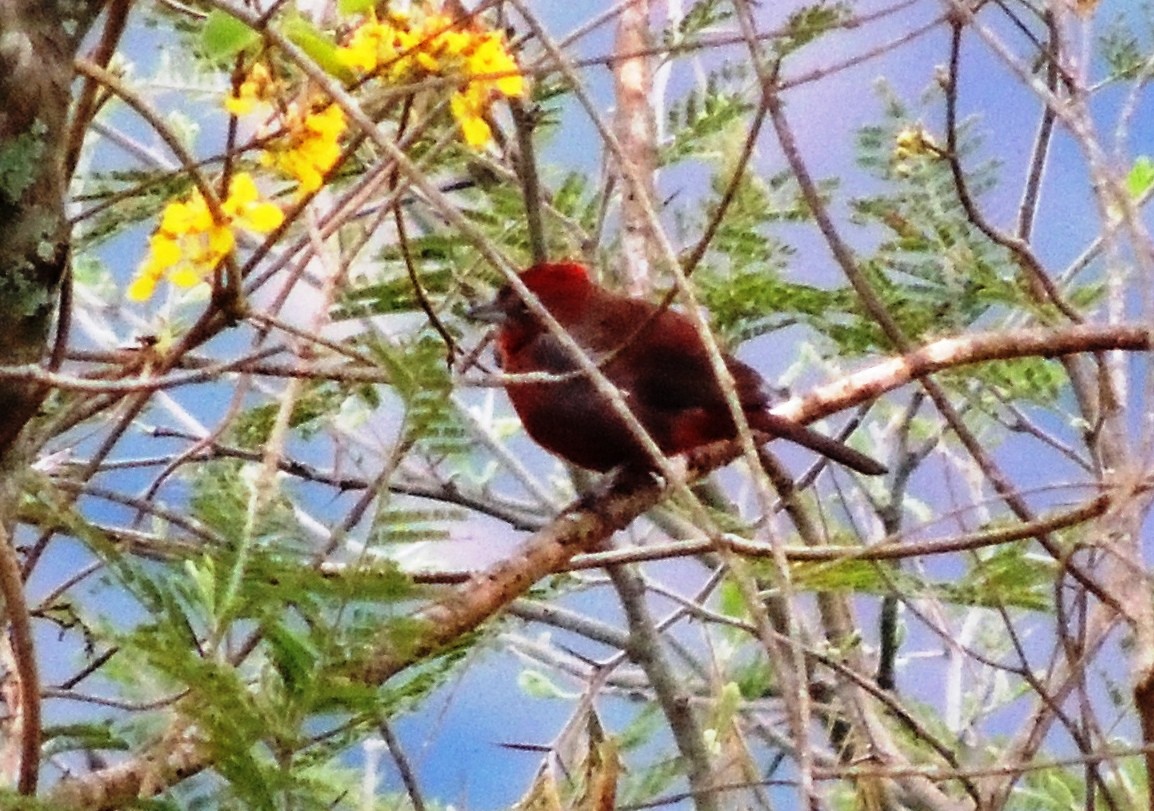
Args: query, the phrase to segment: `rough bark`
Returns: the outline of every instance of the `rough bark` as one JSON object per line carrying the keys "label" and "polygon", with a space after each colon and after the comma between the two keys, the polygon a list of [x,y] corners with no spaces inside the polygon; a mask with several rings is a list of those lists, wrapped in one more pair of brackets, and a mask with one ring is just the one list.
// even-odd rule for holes
{"label": "rough bark", "polygon": [[[67,175],[65,159],[73,63],[80,43],[105,0],[0,0],[0,320],[0,367],[36,363],[44,357],[69,253],[69,230],[66,208]],[[38,780],[41,743],[39,681],[31,624],[22,589],[20,562],[10,540],[14,512],[21,497],[20,477],[26,460],[35,449],[16,443],[24,426],[37,411],[47,391],[43,384],[0,378],[0,572],[0,591],[8,638],[3,641],[3,719],[0,723],[0,773],[23,794],[35,794]]]}
{"label": "rough bark", "polygon": [[[64,168],[64,154],[74,57],[81,41],[105,0],[43,2],[39,0],[0,0],[0,310],[5,322],[0,334],[0,366],[38,362],[44,355],[68,253],[69,232],[65,208],[66,178]],[[44,393],[35,385],[0,381],[0,452],[7,452],[27,420],[35,413]]]}

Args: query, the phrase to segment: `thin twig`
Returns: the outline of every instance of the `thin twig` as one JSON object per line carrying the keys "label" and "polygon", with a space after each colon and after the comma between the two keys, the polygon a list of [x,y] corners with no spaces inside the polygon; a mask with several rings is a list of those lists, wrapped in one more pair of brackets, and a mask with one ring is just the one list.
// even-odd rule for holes
{"label": "thin twig", "polygon": [[[15,691],[19,698],[19,706],[10,706],[8,723],[18,726],[20,762],[16,789],[24,796],[35,795],[38,781],[41,737],[41,695],[33,632],[24,590],[21,567],[5,521],[0,523],[0,589],[4,602],[4,613],[10,632],[10,647],[17,682]],[[12,493],[5,495],[11,500]]]}

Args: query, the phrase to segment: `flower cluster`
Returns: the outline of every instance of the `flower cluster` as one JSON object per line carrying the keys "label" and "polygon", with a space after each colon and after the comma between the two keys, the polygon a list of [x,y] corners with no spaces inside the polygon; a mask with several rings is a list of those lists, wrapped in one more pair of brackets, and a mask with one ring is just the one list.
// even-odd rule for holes
{"label": "flower cluster", "polygon": [[479,148],[489,142],[493,133],[484,117],[494,97],[519,97],[525,93],[525,81],[501,34],[466,26],[446,14],[434,13],[420,18],[392,11],[387,19],[381,21],[373,14],[353,31],[346,44],[337,50],[337,57],[345,66],[368,75],[376,75],[393,84],[418,81],[430,77],[459,79],[460,83],[450,99],[451,111],[468,145]]}
{"label": "flower cluster", "polygon": [[259,103],[265,103],[277,97],[279,85],[272,77],[270,70],[266,64],[258,61],[250,68],[248,73],[232,95],[226,98],[224,104],[227,110],[234,115],[241,116],[253,111]]}
{"label": "flower cluster", "polygon": [[340,140],[348,127],[343,110],[319,94],[307,102],[293,102],[286,105],[276,103],[285,93],[264,63],[259,61],[253,64],[243,82],[224,102],[226,109],[234,115],[246,115],[262,104],[271,104],[276,112],[270,122],[262,129],[276,131],[267,141],[261,155],[261,164],[275,168],[298,182],[298,194],[307,194],[319,189],[327,172],[335,165],[341,154]]}
{"label": "flower cluster", "polygon": [[273,142],[263,153],[261,159],[264,165],[273,167],[294,178],[299,183],[298,194],[312,193],[320,188],[326,174],[336,163],[341,153],[340,140],[348,125],[342,108],[333,103],[311,109],[292,104],[283,118],[285,134]]}
{"label": "flower cluster", "polygon": [[232,176],[227,195],[221,204],[222,219],[216,219],[200,191],[194,189],[185,200],[168,202],[164,210],[159,227],[149,240],[149,252],[126,293],[131,300],[144,301],[151,297],[159,281],[167,277],[174,285],[190,287],[206,279],[236,245],[235,227],[240,227],[263,233],[271,231],[283,223],[283,212],[274,204],[263,200],[251,175],[242,172]]}
{"label": "flower cluster", "polygon": [[[477,148],[491,141],[492,132],[486,119],[493,100],[523,96],[527,86],[502,34],[439,12],[416,10],[411,14],[391,11],[383,20],[373,13],[351,32],[344,44],[336,48],[336,58],[346,69],[393,84],[411,83],[431,78],[447,79],[451,86],[450,110],[468,144]],[[235,247],[237,227],[267,234],[282,224],[285,215],[275,204],[262,199],[251,174],[237,171],[232,177],[225,197],[216,215],[198,190],[165,206],[158,228],[149,239],[149,252],[127,292],[129,298],[140,302],[151,297],[161,279],[186,288],[207,279]],[[293,90],[289,82],[277,76],[273,64],[259,57],[223,104],[233,116],[249,115],[260,107],[267,109],[260,163],[296,180],[298,196],[317,191],[339,159],[347,124],[344,111],[326,95],[314,90]]]}
{"label": "flower cluster", "polygon": [[916,124],[903,129],[896,134],[893,152],[894,170],[901,177],[909,174],[914,160],[928,158],[934,159],[943,157],[944,153],[930,132],[920,124]]}

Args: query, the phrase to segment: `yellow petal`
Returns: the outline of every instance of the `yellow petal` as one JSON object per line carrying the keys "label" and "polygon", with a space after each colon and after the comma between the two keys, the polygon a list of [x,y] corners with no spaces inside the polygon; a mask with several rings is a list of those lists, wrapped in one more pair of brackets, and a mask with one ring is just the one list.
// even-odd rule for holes
{"label": "yellow petal", "polygon": [[[496,86],[498,91],[503,95],[510,98],[517,97],[522,97],[525,93],[525,83],[524,78],[520,75],[509,75],[496,80]],[[516,69],[515,67],[510,69]]]}
{"label": "yellow petal", "polygon": [[211,229],[208,233],[209,240],[208,245],[209,253],[206,257],[206,262],[210,260],[213,265],[222,258],[233,250],[235,243],[235,237],[231,228],[227,226],[219,226]]}
{"label": "yellow petal", "polygon": [[346,130],[346,123],[344,111],[338,106],[334,104],[326,108],[322,112],[313,114],[308,117],[307,122],[309,129],[331,140],[336,140]]}
{"label": "yellow petal", "polygon": [[203,233],[214,227],[214,223],[211,211],[199,191],[195,191],[185,209],[187,216],[187,223],[182,233]]}
{"label": "yellow petal", "polygon": [[359,45],[355,47],[346,47],[338,48],[336,54],[338,61],[345,67],[369,73],[376,69],[376,51],[366,45]]}
{"label": "yellow petal", "polygon": [[273,203],[265,202],[252,205],[245,211],[244,222],[247,227],[261,233],[268,233],[280,226],[284,220],[284,212]]}
{"label": "yellow petal", "polygon": [[171,282],[177,286],[184,288],[189,288],[203,281],[203,277],[189,266],[185,265],[173,271],[169,278]]}
{"label": "yellow petal", "polygon": [[191,217],[187,204],[180,202],[168,202],[162,214],[161,219],[160,230],[175,236],[187,232],[191,221]]}
{"label": "yellow petal", "polygon": [[230,95],[224,99],[224,106],[228,112],[236,116],[242,116],[248,114],[255,108],[256,104],[255,99],[250,96],[244,97],[232,96]]}
{"label": "yellow petal", "polygon": [[297,179],[300,186],[298,193],[309,193],[317,190],[323,185],[323,174],[310,164],[304,162],[300,162],[294,166],[293,176]]}
{"label": "yellow petal", "polygon": [[340,148],[336,143],[320,140],[314,140],[303,146],[300,152],[302,159],[324,173],[331,168],[340,157]]}
{"label": "yellow petal", "polygon": [[[238,172],[233,176],[229,186],[228,197],[224,205],[226,207],[231,205],[236,211],[259,198],[259,192],[251,174],[244,172]],[[229,214],[235,211],[230,211],[226,208]]]}
{"label": "yellow petal", "polygon": [[156,285],[156,280],[149,275],[141,274],[134,279],[127,289],[126,294],[129,299],[135,301],[146,301],[153,295]]}
{"label": "yellow petal", "polygon": [[180,260],[182,255],[179,242],[164,234],[160,233],[153,235],[149,241],[150,252],[148,262],[159,269],[165,269],[174,265]]}
{"label": "yellow petal", "polygon": [[390,28],[371,19],[363,24],[354,31],[347,44],[337,49],[337,60],[347,67],[360,70],[367,73],[375,71],[380,64],[380,53],[382,41],[390,35]]}
{"label": "yellow petal", "polygon": [[446,32],[439,40],[439,44],[443,49],[445,53],[451,56],[459,56],[464,53],[472,46],[474,39],[470,34],[462,31],[453,30],[455,31]]}
{"label": "yellow petal", "polygon": [[468,145],[475,148],[484,146],[491,140],[492,132],[487,122],[479,116],[471,116],[459,120],[463,136]]}

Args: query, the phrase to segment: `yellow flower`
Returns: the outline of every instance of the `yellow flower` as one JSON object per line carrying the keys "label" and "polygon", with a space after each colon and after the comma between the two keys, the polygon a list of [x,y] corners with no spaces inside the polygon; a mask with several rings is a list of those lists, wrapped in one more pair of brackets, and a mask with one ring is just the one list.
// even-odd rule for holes
{"label": "yellow flower", "polygon": [[485,109],[483,105],[478,105],[475,96],[466,92],[456,92],[450,99],[450,109],[462,132],[465,142],[469,145],[476,148],[482,147],[490,141],[492,136],[491,128],[483,116]]}
{"label": "yellow flower", "polygon": [[474,51],[468,56],[467,73],[474,75],[493,74],[496,78],[484,80],[486,84],[491,83],[495,91],[506,97],[520,97],[525,91],[524,77],[520,75],[516,62],[504,47],[503,37],[490,32],[479,43]]}
{"label": "yellow flower", "polygon": [[900,161],[913,156],[941,156],[942,150],[930,132],[920,124],[902,129],[895,137],[894,157]]}
{"label": "yellow flower", "polygon": [[370,14],[366,21],[356,28],[345,45],[337,48],[336,57],[345,66],[371,75],[385,68],[390,68],[390,72],[404,51],[412,49],[417,43],[411,37],[407,15],[400,12],[390,11],[388,21],[378,21],[375,11]]}
{"label": "yellow flower", "polygon": [[[270,139],[261,155],[262,164],[276,168],[298,181],[300,194],[316,191],[322,185],[325,175],[340,158],[340,139],[347,127],[342,109],[326,101],[322,109],[316,110],[317,103],[278,105],[277,113],[270,125],[284,130]],[[226,99],[225,105],[234,114],[242,114],[251,110],[257,101],[269,100],[274,89],[268,70],[262,63],[256,63],[236,94]],[[353,39],[342,55],[347,64],[362,66],[374,64],[379,47],[382,25],[366,24],[354,32]],[[250,190],[243,185],[252,180],[238,175],[237,179],[246,194],[255,196],[255,186]]]}
{"label": "yellow flower", "polygon": [[179,262],[181,256],[179,242],[168,232],[160,230],[150,238],[150,254],[153,262],[161,269],[168,268]]}
{"label": "yellow flower", "polygon": [[335,104],[329,104],[318,111],[304,113],[298,108],[291,109],[285,123],[286,133],[283,139],[271,145],[261,158],[264,163],[274,167],[297,180],[299,184],[298,194],[305,194],[319,189],[323,182],[325,174],[335,165],[341,154],[340,139],[347,127],[345,115],[342,109]]}
{"label": "yellow flower", "polygon": [[375,15],[372,19],[361,25],[355,30],[347,43],[337,49],[337,59],[347,67],[369,73],[373,72],[379,67],[381,51],[386,42],[391,42],[392,38],[389,27],[376,22]]}
{"label": "yellow flower", "polygon": [[[222,203],[222,211],[230,218],[249,230],[264,233],[270,232],[283,223],[284,215],[280,208],[274,204],[260,199],[260,193],[251,175],[245,172],[238,172],[234,176],[230,185],[229,196]],[[228,233],[231,241],[232,233],[229,229]],[[232,247],[230,243],[228,250]]]}
{"label": "yellow flower", "polygon": [[143,301],[151,297],[158,283],[165,277],[178,286],[190,287],[206,279],[223,259],[234,250],[236,242],[235,227],[266,233],[278,227],[283,221],[283,213],[275,204],[262,200],[254,180],[249,173],[238,172],[231,179],[228,194],[221,205],[222,221],[217,222],[199,190],[194,189],[186,200],[169,202],[162,213],[159,227],[149,240],[149,253],[126,292],[130,300]]}
{"label": "yellow flower", "polygon": [[237,89],[234,95],[227,96],[223,104],[227,110],[234,115],[244,115],[252,111],[258,103],[268,101],[275,93],[274,82],[267,65],[262,62],[257,62],[252,67],[244,80]]}
{"label": "yellow flower", "polygon": [[383,23],[372,14],[354,31],[345,45],[338,49],[338,58],[347,66],[394,83],[417,81],[429,77],[459,79],[462,85],[450,96],[450,109],[468,145],[481,148],[491,140],[492,132],[484,117],[494,97],[521,97],[527,88],[514,58],[509,52],[502,34],[465,26],[448,14],[432,13],[420,19],[394,13]]}

